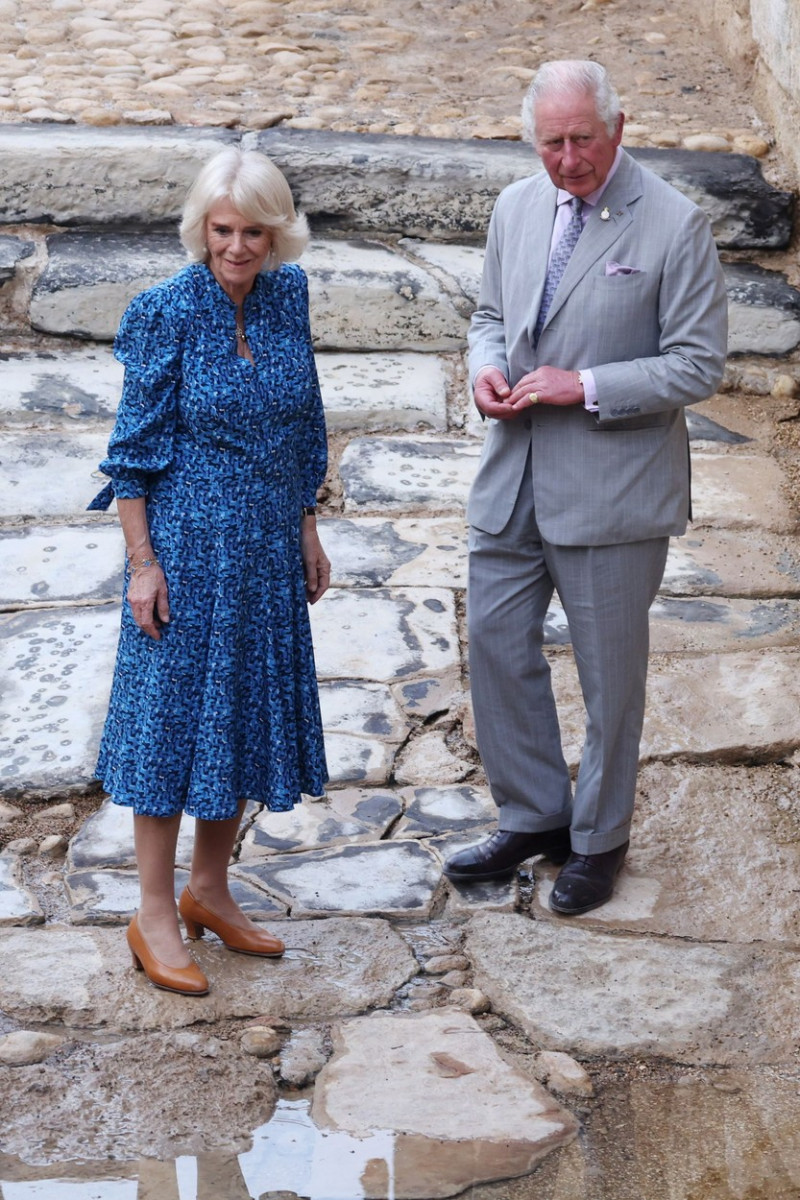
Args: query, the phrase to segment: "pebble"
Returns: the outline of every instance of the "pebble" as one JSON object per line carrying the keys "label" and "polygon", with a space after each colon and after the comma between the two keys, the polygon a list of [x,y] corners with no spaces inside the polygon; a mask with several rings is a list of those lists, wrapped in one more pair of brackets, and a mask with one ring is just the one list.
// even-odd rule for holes
{"label": "pebble", "polygon": [[276,1029],[266,1026],[251,1026],[242,1033],[240,1044],[243,1052],[261,1059],[271,1057],[279,1051],[283,1042],[283,1037]]}
{"label": "pebble", "polygon": [[746,133],[736,135],[733,139],[733,148],[736,152],[749,155],[758,158],[762,158],[768,154],[770,149],[769,143],[762,138],[752,134]]}
{"label": "pebble", "polygon": [[730,152],[731,146],[727,138],[718,135],[717,134],[689,134],[683,138],[683,145],[685,149],[696,151],[719,152]]}
{"label": "pebble", "polygon": [[462,970],[453,970],[440,977],[441,984],[446,987],[456,989],[463,989],[467,982],[468,976],[466,971]]}
{"label": "pebble", "polygon": [[468,969],[470,964],[468,959],[464,955],[449,954],[447,955],[439,955],[429,958],[424,964],[423,969],[427,975],[442,975],[455,970],[459,971]]}
{"label": "pebble", "polygon": [[37,841],[31,837],[22,837],[8,842],[4,848],[4,852],[14,854],[20,857],[36,854],[38,847]]}
{"label": "pebble", "polygon": [[67,851],[69,842],[66,836],[53,834],[43,839],[38,848],[39,856],[43,858],[56,859],[64,857]]}
{"label": "pebble", "polygon": [[64,1042],[63,1037],[42,1032],[23,1030],[17,1030],[0,1038],[0,1063],[10,1066],[23,1066],[42,1062],[55,1052]]}
{"label": "pebble", "polygon": [[782,373],[777,375],[772,386],[771,394],[778,398],[792,398],[796,396],[798,391],[798,382],[793,376]]}
{"label": "pebble", "polygon": [[449,992],[448,1005],[461,1009],[474,1015],[489,1012],[491,1008],[491,1003],[488,997],[479,989],[463,987]]}
{"label": "pebble", "polygon": [[11,804],[0,801],[0,824],[7,823],[23,816],[23,810]]}
{"label": "pebble", "polygon": [[535,1076],[555,1090],[565,1094],[589,1097],[593,1096],[594,1090],[591,1079],[583,1066],[566,1053],[554,1051],[543,1051],[536,1059],[534,1070]]}
{"label": "pebble", "polygon": [[311,1027],[294,1031],[289,1041],[280,1053],[280,1076],[285,1083],[295,1087],[301,1087],[313,1080],[328,1060],[328,1048],[327,1031],[321,1028]]}
{"label": "pebble", "polygon": [[76,814],[75,809],[73,804],[65,802],[42,809],[33,814],[35,819],[39,821],[56,820],[64,819],[73,820]]}

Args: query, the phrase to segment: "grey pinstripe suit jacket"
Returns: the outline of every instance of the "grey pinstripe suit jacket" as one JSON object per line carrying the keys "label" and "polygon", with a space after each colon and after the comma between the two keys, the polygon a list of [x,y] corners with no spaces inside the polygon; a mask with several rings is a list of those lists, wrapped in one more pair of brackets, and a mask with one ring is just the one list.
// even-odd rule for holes
{"label": "grey pinstripe suit jacket", "polygon": [[[727,302],[719,260],[707,218],[691,201],[624,153],[620,165],[587,222],[555,296],[536,350],[531,340],[545,281],[557,191],[545,172],[510,185],[499,197],[490,223],[480,296],[469,334],[471,378],[482,366],[495,365],[512,385],[538,365],[594,371],[600,416],[575,407],[538,406],[509,422],[491,421],[468,507],[469,523],[494,534],[508,522],[531,446],[537,520],[544,538],[557,545],[602,545],[684,533],[689,513],[689,462],[684,406],[703,400],[715,392],[724,368],[727,333]],[[608,274],[608,262],[635,270]]]}

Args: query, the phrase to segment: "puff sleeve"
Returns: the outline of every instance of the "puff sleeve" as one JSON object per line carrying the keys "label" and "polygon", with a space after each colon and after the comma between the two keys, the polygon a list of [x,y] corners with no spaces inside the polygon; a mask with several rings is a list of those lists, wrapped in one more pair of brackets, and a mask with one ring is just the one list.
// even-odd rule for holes
{"label": "puff sleeve", "polygon": [[164,470],[172,460],[183,343],[179,306],[172,301],[167,285],[160,285],[135,297],[123,315],[114,343],[114,355],[125,367],[124,382],[115,425],[110,438],[107,457],[100,463],[100,468],[111,480],[89,505],[89,510],[107,510],[113,497],[132,500],[148,493],[148,476]]}

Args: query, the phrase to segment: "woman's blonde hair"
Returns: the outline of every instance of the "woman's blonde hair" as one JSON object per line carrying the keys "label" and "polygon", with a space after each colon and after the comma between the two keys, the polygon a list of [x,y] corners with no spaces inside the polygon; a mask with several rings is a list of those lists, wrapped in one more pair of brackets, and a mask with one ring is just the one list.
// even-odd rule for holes
{"label": "woman's blonde hair", "polygon": [[272,246],[267,265],[273,269],[300,256],[308,243],[309,233],[306,218],[296,212],[289,185],[280,169],[262,153],[227,146],[203,166],[190,189],[185,202],[179,232],[181,241],[193,260],[205,262],[209,259],[206,241],[206,218],[211,208],[220,200],[229,200],[245,219],[269,229],[272,237]]}

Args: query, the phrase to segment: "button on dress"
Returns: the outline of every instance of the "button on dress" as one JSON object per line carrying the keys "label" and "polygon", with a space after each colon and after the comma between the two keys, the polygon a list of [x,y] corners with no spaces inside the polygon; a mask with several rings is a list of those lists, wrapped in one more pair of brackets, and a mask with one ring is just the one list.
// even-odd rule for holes
{"label": "button on dress", "polygon": [[314,504],[325,475],[327,458],[324,416],[309,330],[307,280],[301,268],[290,264],[260,274],[244,304],[245,327],[255,366],[236,352],[235,306],[205,265],[194,264],[135,298],[124,314],[113,350],[125,367],[122,397],[103,470],[112,479],[89,508],[107,508],[113,498],[145,497],[151,541],[166,576],[171,616],[157,642],[136,626],[128,602],[123,602],[119,648],[96,774],[114,801],[144,815],[167,816],[183,811],[213,821],[236,816],[240,800],[253,800],[275,811],[289,810],[304,794],[322,794],[327,774],[300,543],[301,506]]}

